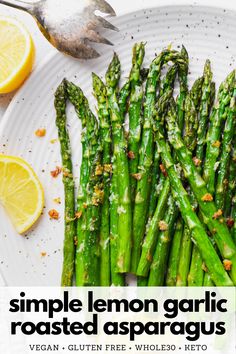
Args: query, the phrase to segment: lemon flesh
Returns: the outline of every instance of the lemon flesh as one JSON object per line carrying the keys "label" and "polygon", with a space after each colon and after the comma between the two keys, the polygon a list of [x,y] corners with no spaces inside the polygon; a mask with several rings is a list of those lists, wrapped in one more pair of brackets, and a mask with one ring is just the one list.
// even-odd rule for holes
{"label": "lemon flesh", "polygon": [[38,178],[30,165],[21,158],[3,155],[0,155],[0,202],[3,206],[8,214],[17,232],[21,234],[26,232],[39,218],[42,212],[44,204],[44,195],[42,186]]}
{"label": "lemon flesh", "polygon": [[18,88],[24,81],[30,73],[32,69],[34,61],[34,46],[33,41],[31,36],[22,24],[13,18],[5,17],[0,16],[0,93],[8,93]]}

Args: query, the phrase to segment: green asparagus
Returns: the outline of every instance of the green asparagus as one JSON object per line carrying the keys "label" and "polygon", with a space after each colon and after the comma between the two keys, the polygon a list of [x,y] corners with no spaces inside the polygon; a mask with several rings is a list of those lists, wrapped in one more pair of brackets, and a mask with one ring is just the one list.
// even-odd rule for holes
{"label": "green asparagus", "polygon": [[74,266],[75,242],[76,232],[75,211],[74,190],[75,186],[74,185],[72,165],[71,155],[70,140],[66,125],[66,102],[67,100],[66,83],[64,79],[57,89],[55,95],[55,101],[54,101],[56,113],[56,125],[58,129],[58,134],[60,143],[62,163],[63,169],[63,180],[65,196],[65,217],[64,215],[65,223],[64,250],[63,253],[64,254],[63,263],[62,277],[61,282],[62,286],[71,286],[73,282]]}
{"label": "green asparagus", "polygon": [[167,121],[169,141],[175,150],[182,167],[185,175],[198,202],[200,208],[203,215],[203,219],[207,226],[214,236],[217,245],[224,259],[231,259],[233,264],[231,272],[231,277],[236,284],[236,249],[229,232],[214,203],[213,198],[206,187],[206,184],[199,174],[192,160],[190,151],[186,147],[183,142],[180,131],[176,123],[176,116],[174,103],[172,104],[170,109],[168,112],[168,117]]}
{"label": "green asparagus", "polygon": [[188,73],[188,66],[189,60],[187,51],[185,47],[183,46],[181,50],[181,52],[182,56],[187,64],[188,65],[183,66],[179,66],[178,70],[178,74],[180,85],[180,93],[177,99],[177,103],[178,121],[179,126],[182,132],[184,124],[185,104],[185,99],[188,92],[188,85],[187,81]]}
{"label": "green asparagus", "polygon": [[204,165],[203,178],[206,183],[208,190],[211,195],[214,195],[215,189],[216,163],[219,155],[220,149],[220,136],[223,123],[226,118],[227,112],[227,107],[229,106],[231,98],[235,85],[235,70],[228,75],[225,81],[221,84],[218,95],[218,100],[217,104],[214,109],[210,119],[210,127],[206,138],[207,142],[205,161]]}
{"label": "green asparagus", "polygon": [[110,216],[109,207],[110,185],[111,169],[111,142],[110,121],[110,117],[107,105],[107,94],[106,87],[102,81],[97,75],[93,73],[92,75],[93,81],[93,91],[98,103],[98,116],[100,123],[101,137],[103,148],[102,146],[103,154],[102,164],[103,170],[103,181],[104,189],[103,202],[101,214],[100,241],[100,286],[110,286],[110,273],[111,269],[110,262],[110,246],[109,242],[110,236],[110,225],[109,220]]}
{"label": "green asparagus", "polygon": [[107,91],[109,106],[111,117],[113,140],[113,152],[116,165],[116,172],[123,182],[118,184],[119,205],[117,211],[119,215],[118,222],[118,228],[119,242],[117,260],[117,270],[122,273],[128,272],[130,269],[131,253],[132,231],[131,205],[130,190],[130,183],[128,163],[126,155],[126,141],[123,126],[123,119],[119,108],[116,91],[116,88],[120,78],[120,62],[118,57],[115,53],[106,73]]}
{"label": "green asparagus", "polygon": [[170,254],[168,262],[167,272],[166,279],[166,285],[169,286],[176,286],[177,279],[178,263],[179,265],[180,250],[182,246],[183,224],[181,219],[180,218],[178,219],[176,227],[171,246]]}
{"label": "green asparagus", "polygon": [[[140,73],[143,60],[145,53],[145,44],[142,42],[133,47],[132,67],[129,79],[131,87],[130,100],[129,108],[128,112],[129,116],[129,131],[128,146],[129,168],[130,173],[131,177],[130,183],[131,193],[131,199],[133,205],[134,201],[137,179],[136,181],[138,163],[139,159],[139,148],[141,135],[142,123],[142,103],[143,95],[141,73]],[[131,266],[131,272],[132,270],[132,264]]]}
{"label": "green asparagus", "polygon": [[148,282],[148,286],[163,286],[165,277],[165,270],[167,266],[169,250],[170,248],[170,243],[173,237],[174,228],[175,220],[178,214],[178,210],[175,206],[175,202],[172,196],[168,200],[168,210],[164,219],[162,222],[162,230],[159,235],[157,244],[150,269],[150,273]]}
{"label": "green asparagus", "polygon": [[160,151],[168,173],[168,177],[170,181],[172,188],[172,192],[175,199],[180,209],[183,218],[185,222],[188,226],[192,234],[194,241],[197,245],[202,257],[206,264],[209,272],[214,282],[218,286],[233,286],[232,282],[224,268],[219,258],[200,221],[195,213],[192,209],[187,193],[183,186],[175,167],[173,160],[170,153],[170,149],[167,142],[165,141],[162,129],[160,126],[156,136],[158,146]]}
{"label": "green asparagus", "polygon": [[133,217],[133,239],[132,262],[132,270],[134,273],[137,269],[140,257],[142,241],[144,236],[146,223],[148,214],[148,201],[150,197],[151,184],[152,178],[151,174],[152,170],[154,154],[154,144],[152,127],[153,125],[153,116],[155,108],[156,98],[156,90],[160,80],[161,69],[164,63],[171,61],[180,65],[184,66],[185,62],[180,53],[175,51],[165,50],[158,55],[153,61],[150,67],[146,84],[146,89],[144,105],[144,118],[143,129],[140,148],[139,163],[139,178],[137,184]]}
{"label": "green asparagus", "polygon": [[231,100],[230,107],[228,108],[226,122],[225,121],[224,133],[221,146],[220,162],[216,187],[215,200],[217,208],[223,211],[225,204],[225,198],[227,187],[228,182],[227,177],[229,170],[230,155],[231,147],[236,125],[235,123],[236,117],[236,88],[234,91],[234,95]]}
{"label": "green asparagus", "polygon": [[[72,83],[67,81],[67,86],[68,98],[74,106],[76,112],[82,123],[83,133],[82,137],[83,153],[81,170],[83,168],[82,172],[80,175],[80,185],[77,202],[77,213],[78,217],[77,230],[76,265],[76,282],[77,286],[92,285],[98,285],[98,273],[93,271],[94,268],[98,267],[98,259],[99,255],[98,246],[98,235],[100,207],[100,202],[93,206],[93,202],[97,197],[94,193],[95,187],[98,194],[102,192],[100,184],[100,176],[96,176],[96,168],[99,170],[101,154],[101,146],[98,136],[99,130],[96,118],[90,109],[88,102],[81,89]],[[90,257],[91,252],[94,252],[94,258]]]}

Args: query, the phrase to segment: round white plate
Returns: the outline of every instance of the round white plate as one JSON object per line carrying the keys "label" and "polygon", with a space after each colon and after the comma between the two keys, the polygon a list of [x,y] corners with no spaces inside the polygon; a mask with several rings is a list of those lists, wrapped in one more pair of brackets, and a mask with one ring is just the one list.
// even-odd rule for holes
{"label": "round white plate", "polygon": [[[121,32],[105,33],[113,43],[115,47],[99,46],[99,50],[103,53],[102,57],[94,61],[80,62],[59,54],[50,57],[44,64],[37,68],[13,100],[0,126],[0,153],[21,156],[31,164],[41,180],[44,187],[46,198],[46,204],[44,214],[30,233],[25,237],[20,236],[15,232],[2,208],[0,208],[0,269],[7,286],[55,286],[60,284],[63,242],[63,205],[54,204],[53,199],[59,197],[63,200],[63,186],[60,177],[53,179],[50,175],[50,171],[61,164],[58,141],[52,145],[51,140],[57,138],[57,131],[55,127],[55,116],[53,104],[53,93],[64,76],[80,85],[89,99],[94,109],[94,102],[91,91],[91,72],[94,71],[103,77],[114,50],[119,54],[122,64],[123,78],[127,77],[130,66],[132,45],[137,41],[147,41],[145,65],[148,65],[157,52],[171,43],[174,48],[180,48],[181,44],[185,45],[189,53],[190,59],[190,77],[191,81],[200,75],[206,58],[211,59],[217,85],[235,67],[236,47],[236,12],[211,7],[169,6],[143,10],[112,19],[113,23],[119,28]],[[68,110],[72,145],[74,168],[77,184],[78,180],[81,148],[80,143],[80,124],[70,106]],[[48,212],[52,207],[60,212],[61,217],[59,221],[49,221]],[[37,138],[34,133],[37,128],[46,128],[47,132],[45,138]],[[42,252],[46,252],[46,256],[42,257]]]}

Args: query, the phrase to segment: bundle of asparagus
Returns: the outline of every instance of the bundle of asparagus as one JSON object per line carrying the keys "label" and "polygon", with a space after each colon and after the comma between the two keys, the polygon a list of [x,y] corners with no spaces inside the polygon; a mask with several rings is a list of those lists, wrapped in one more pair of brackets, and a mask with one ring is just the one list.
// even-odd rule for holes
{"label": "bundle of asparagus", "polygon": [[[145,43],[137,43],[133,49],[132,66],[127,82],[120,90],[121,63],[115,53],[105,75],[105,83],[96,74],[92,74],[93,92],[97,102],[97,118],[90,109],[88,101],[81,89],[65,79],[58,88],[55,95],[56,120],[61,148],[65,194],[65,232],[62,286],[72,286],[75,273],[76,286],[125,286],[125,275],[130,272],[137,276],[139,286],[236,286],[236,195],[235,121],[236,117],[236,72],[232,71],[221,85],[215,102],[215,87],[210,61],[206,61],[202,76],[195,81],[192,88],[188,90],[188,53],[183,46],[180,52],[169,48],[162,51],[152,62],[149,69],[143,68]],[[66,103],[70,100],[82,125],[82,161],[80,171],[80,181],[76,207],[69,135],[66,126]],[[179,94],[176,99],[176,82],[179,83]],[[128,133],[125,128],[125,121],[129,126]]]}

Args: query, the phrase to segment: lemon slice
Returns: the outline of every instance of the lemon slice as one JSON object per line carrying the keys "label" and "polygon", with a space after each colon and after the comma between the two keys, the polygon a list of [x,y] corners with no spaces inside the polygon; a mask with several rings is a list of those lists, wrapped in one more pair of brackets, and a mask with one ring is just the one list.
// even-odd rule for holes
{"label": "lemon slice", "polygon": [[38,178],[32,168],[21,158],[3,155],[0,155],[0,202],[7,212],[18,233],[22,234],[28,230],[37,220],[41,214],[44,204],[44,195],[42,186]]}
{"label": "lemon slice", "polygon": [[34,60],[34,46],[33,41],[31,36],[23,25],[19,22],[13,18],[5,17],[0,16],[0,93],[8,93],[18,88],[28,76],[32,69]]}

